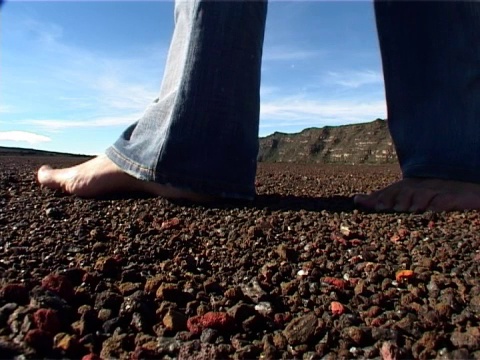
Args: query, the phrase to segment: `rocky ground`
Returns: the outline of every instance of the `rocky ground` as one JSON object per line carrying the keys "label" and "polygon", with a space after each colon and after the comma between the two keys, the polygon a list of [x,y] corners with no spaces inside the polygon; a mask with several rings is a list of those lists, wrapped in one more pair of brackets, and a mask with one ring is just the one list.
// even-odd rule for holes
{"label": "rocky ground", "polygon": [[354,209],[351,194],[380,187],[398,178],[399,172],[396,166],[349,167],[260,164],[257,182],[259,197],[252,203],[236,203],[202,206],[153,198],[86,200],[40,188],[35,182],[34,171],[41,163],[66,164],[80,159],[2,156],[0,160],[0,358],[167,359],[271,359],[284,358],[301,359],[376,358],[457,359],[480,358],[480,217],[476,211],[433,214],[376,214]]}

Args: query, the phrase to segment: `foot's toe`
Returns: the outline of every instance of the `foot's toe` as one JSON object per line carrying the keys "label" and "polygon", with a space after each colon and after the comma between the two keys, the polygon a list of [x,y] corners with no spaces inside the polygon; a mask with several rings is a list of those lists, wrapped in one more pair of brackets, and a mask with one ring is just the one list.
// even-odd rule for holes
{"label": "foot's toe", "polygon": [[392,209],[397,212],[405,212],[409,210],[412,206],[413,201],[414,203],[415,193],[411,190],[413,189],[406,188],[408,189],[402,189],[396,194],[395,198],[391,199],[391,203],[393,204]]}
{"label": "foot's toe", "polygon": [[48,165],[43,165],[38,171],[37,175],[37,179],[40,184],[49,187],[58,187],[54,180],[53,174],[54,170]]}
{"label": "foot's toe", "polygon": [[396,204],[399,190],[396,186],[390,186],[386,188],[372,193],[368,195],[360,194],[355,196],[354,200],[355,204],[359,205],[368,209],[379,211],[392,210]]}

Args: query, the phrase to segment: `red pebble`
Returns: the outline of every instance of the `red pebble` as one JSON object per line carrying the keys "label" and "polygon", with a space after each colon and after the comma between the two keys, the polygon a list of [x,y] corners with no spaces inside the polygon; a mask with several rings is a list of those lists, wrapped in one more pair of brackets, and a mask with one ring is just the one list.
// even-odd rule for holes
{"label": "red pebble", "polygon": [[69,300],[74,294],[74,290],[73,286],[69,280],[65,276],[56,274],[49,274],[43,279],[41,284],[42,288],[49,290],[56,293],[63,298]]}
{"label": "red pebble", "polygon": [[52,335],[49,333],[39,329],[32,329],[27,332],[25,336],[24,341],[30,346],[38,351],[45,352],[51,350],[53,343]]}
{"label": "red pebble", "polygon": [[345,312],[345,308],[344,307],[340,302],[334,301],[332,302],[331,303],[331,311],[333,315],[341,315]]}
{"label": "red pebble", "polygon": [[57,334],[60,330],[61,324],[58,316],[58,312],[54,310],[41,308],[36,311],[33,315],[34,321],[38,329],[48,332],[52,334]]}
{"label": "red pebble", "polygon": [[340,279],[332,277],[324,277],[323,279],[322,277],[322,282],[333,286],[337,288],[338,289],[344,289],[345,287],[345,281],[342,279]]}
{"label": "red pebble", "polygon": [[81,360],[101,360],[103,359],[99,356],[95,354],[91,353],[90,354],[84,355]]}
{"label": "red pebble", "polygon": [[161,223],[161,229],[168,229],[176,227],[180,224],[180,220],[177,218],[174,218],[167,220]]}
{"label": "red pebble", "polygon": [[5,301],[10,302],[14,302],[21,305],[27,304],[29,300],[29,293],[25,285],[16,283],[6,284],[0,291],[0,295]]}
{"label": "red pebble", "polygon": [[234,320],[231,316],[226,313],[222,312],[209,312],[201,316],[195,316],[188,319],[187,323],[187,327],[189,331],[195,334],[199,334],[206,328],[210,328],[218,330],[228,331],[232,328],[234,324]]}

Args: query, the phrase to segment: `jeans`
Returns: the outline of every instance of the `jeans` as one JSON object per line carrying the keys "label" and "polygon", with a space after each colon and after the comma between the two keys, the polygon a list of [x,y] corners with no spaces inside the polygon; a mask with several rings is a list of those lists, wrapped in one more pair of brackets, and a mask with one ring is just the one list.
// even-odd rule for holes
{"label": "jeans", "polygon": [[424,177],[480,183],[480,3],[476,1],[397,1],[375,1],[376,18],[384,72],[389,127],[395,146],[404,178]]}
{"label": "jeans", "polygon": [[[267,1],[222,1],[193,0],[175,2],[175,28],[159,96],[138,121],[129,127],[106,153],[109,158],[128,174],[143,180],[166,184],[204,194],[230,198],[251,199],[255,196],[256,159],[258,150],[259,98],[261,59],[267,8]],[[412,2],[379,0],[374,3],[384,72],[389,126],[404,177],[430,177],[475,182],[480,182],[480,128],[480,46],[476,46],[480,29],[480,5],[475,2]]]}
{"label": "jeans", "polygon": [[175,27],[166,65],[165,73],[159,96],[138,121],[129,127],[105,154],[124,171],[139,179],[170,185],[203,194],[232,198],[253,199],[255,192],[256,159],[258,151],[258,135],[260,100],[260,75],[263,41],[267,7],[267,1],[222,1],[182,0],[175,3]]}

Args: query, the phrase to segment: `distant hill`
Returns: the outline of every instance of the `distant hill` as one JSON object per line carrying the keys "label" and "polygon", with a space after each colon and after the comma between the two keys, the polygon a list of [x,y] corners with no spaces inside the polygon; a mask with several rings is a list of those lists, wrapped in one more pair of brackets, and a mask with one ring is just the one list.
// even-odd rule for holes
{"label": "distant hill", "polygon": [[[298,133],[290,134],[276,132],[271,135],[259,139],[260,144],[258,158],[259,162],[319,163],[358,164],[376,164],[397,163],[397,156],[388,129],[386,120],[377,119],[371,122],[358,124],[335,126],[326,126],[322,128],[308,128]],[[41,156],[86,157],[88,155],[72,154],[12,147],[0,147],[0,156]]]}
{"label": "distant hill", "polygon": [[259,162],[319,163],[360,164],[381,164],[397,162],[397,156],[387,126],[387,121],[380,119],[371,122],[358,124],[338,126],[326,126],[322,128],[308,128],[298,133],[290,134],[277,132],[266,137],[260,138],[260,148],[258,158]]}
{"label": "distant hill", "polygon": [[39,150],[26,148],[10,147],[4,147],[0,146],[0,156],[51,156],[74,157],[88,157],[88,155],[76,154],[48,151]]}

